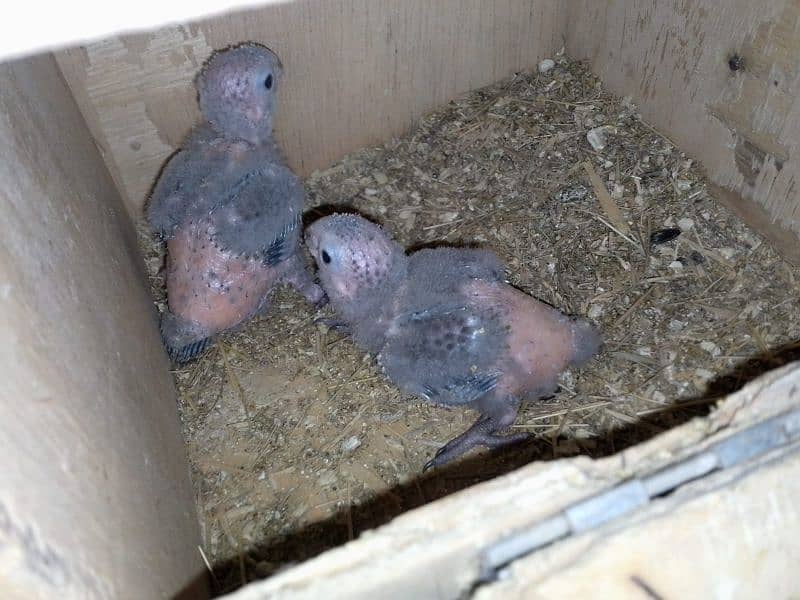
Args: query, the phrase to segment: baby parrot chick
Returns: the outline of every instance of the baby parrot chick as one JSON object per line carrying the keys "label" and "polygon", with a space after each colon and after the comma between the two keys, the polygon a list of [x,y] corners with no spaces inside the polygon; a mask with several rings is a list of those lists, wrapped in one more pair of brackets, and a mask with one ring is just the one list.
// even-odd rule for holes
{"label": "baby parrot chick", "polygon": [[509,285],[504,279],[504,265],[493,252],[480,249],[447,248],[423,249],[409,255],[377,225],[357,215],[337,214],[319,219],[306,230],[306,243],[319,268],[319,278],[334,310],[362,349],[375,355],[386,376],[403,390],[438,405],[471,407],[482,415],[472,427],[443,446],[425,468],[441,466],[477,446],[496,448],[528,439],[528,434],[501,435],[515,420],[521,401],[543,398],[555,392],[558,375],[567,368],[584,364],[597,353],[602,342],[598,333],[587,321],[571,318]]}
{"label": "baby parrot chick", "polygon": [[151,229],[167,241],[167,286],[168,308],[161,321],[162,336],[170,356],[179,363],[191,360],[205,350],[214,335],[237,326],[266,308],[270,292],[278,283],[290,283],[312,303],[323,301],[323,291],[315,284],[299,252],[304,189],[283,158],[273,137],[272,124],[282,67],[277,57],[267,48],[254,44],[245,44],[213,54],[195,81],[204,122],[195,127],[165,166],[153,190],[146,213]]}

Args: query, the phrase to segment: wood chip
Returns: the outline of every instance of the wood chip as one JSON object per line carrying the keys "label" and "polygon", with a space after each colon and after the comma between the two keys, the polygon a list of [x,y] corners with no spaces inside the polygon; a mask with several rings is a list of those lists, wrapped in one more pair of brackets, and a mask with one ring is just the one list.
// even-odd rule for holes
{"label": "wood chip", "polygon": [[630,227],[624,218],[620,209],[609,193],[605,185],[592,164],[588,161],[584,161],[582,165],[587,174],[594,189],[599,203],[604,212],[613,225],[624,235],[630,237],[631,233]]}

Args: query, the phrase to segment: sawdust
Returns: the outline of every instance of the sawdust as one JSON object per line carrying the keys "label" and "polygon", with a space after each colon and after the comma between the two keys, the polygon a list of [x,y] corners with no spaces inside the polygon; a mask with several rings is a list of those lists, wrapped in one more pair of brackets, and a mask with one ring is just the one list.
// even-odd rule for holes
{"label": "sawdust", "polygon": [[[760,237],[710,198],[700,167],[640,119],[632,103],[610,96],[583,66],[561,59],[547,74],[525,73],[463,97],[422,120],[407,136],[354,154],[307,180],[309,220],[343,205],[381,221],[401,243],[411,248],[436,242],[477,243],[494,250],[507,262],[511,283],[566,312],[591,317],[607,338],[603,354],[583,370],[566,373],[556,397],[523,406],[514,428],[537,434],[532,444],[495,455],[480,454],[423,477],[420,468],[440,445],[472,424],[474,413],[431,407],[399,392],[349,340],[314,323],[315,313],[295,292],[279,290],[269,313],[224,336],[203,358],[175,372],[181,416],[192,469],[205,552],[221,592],[344,542],[402,512],[525,463],[578,454],[604,456],[709,410],[714,400],[758,373],[800,355],[800,288],[797,271],[781,260]],[[164,308],[163,249],[141,233],[156,302]]]}

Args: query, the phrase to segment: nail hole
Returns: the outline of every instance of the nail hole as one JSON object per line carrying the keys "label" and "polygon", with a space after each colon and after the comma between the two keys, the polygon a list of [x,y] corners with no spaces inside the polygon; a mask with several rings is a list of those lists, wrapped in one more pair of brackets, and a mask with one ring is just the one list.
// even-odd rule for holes
{"label": "nail hole", "polygon": [[739,54],[734,54],[729,57],[728,62],[729,69],[734,72],[742,70],[744,67],[744,60]]}

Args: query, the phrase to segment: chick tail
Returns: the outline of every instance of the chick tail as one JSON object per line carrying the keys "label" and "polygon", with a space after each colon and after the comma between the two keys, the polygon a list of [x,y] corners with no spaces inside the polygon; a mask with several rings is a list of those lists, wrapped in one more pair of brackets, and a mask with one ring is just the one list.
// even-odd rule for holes
{"label": "chick tail", "polygon": [[603,343],[602,337],[595,327],[587,321],[582,319],[572,318],[573,347],[573,354],[570,364],[579,368],[593,358],[598,352]]}
{"label": "chick tail", "polygon": [[188,345],[178,348],[166,346],[170,358],[177,364],[183,364],[195,359],[203,353],[210,344],[210,338],[205,338],[203,339]]}
{"label": "chick tail", "polygon": [[185,320],[169,312],[165,312],[161,320],[161,331],[162,339],[170,359],[177,364],[184,364],[200,356],[211,344],[211,339],[199,324]]}

